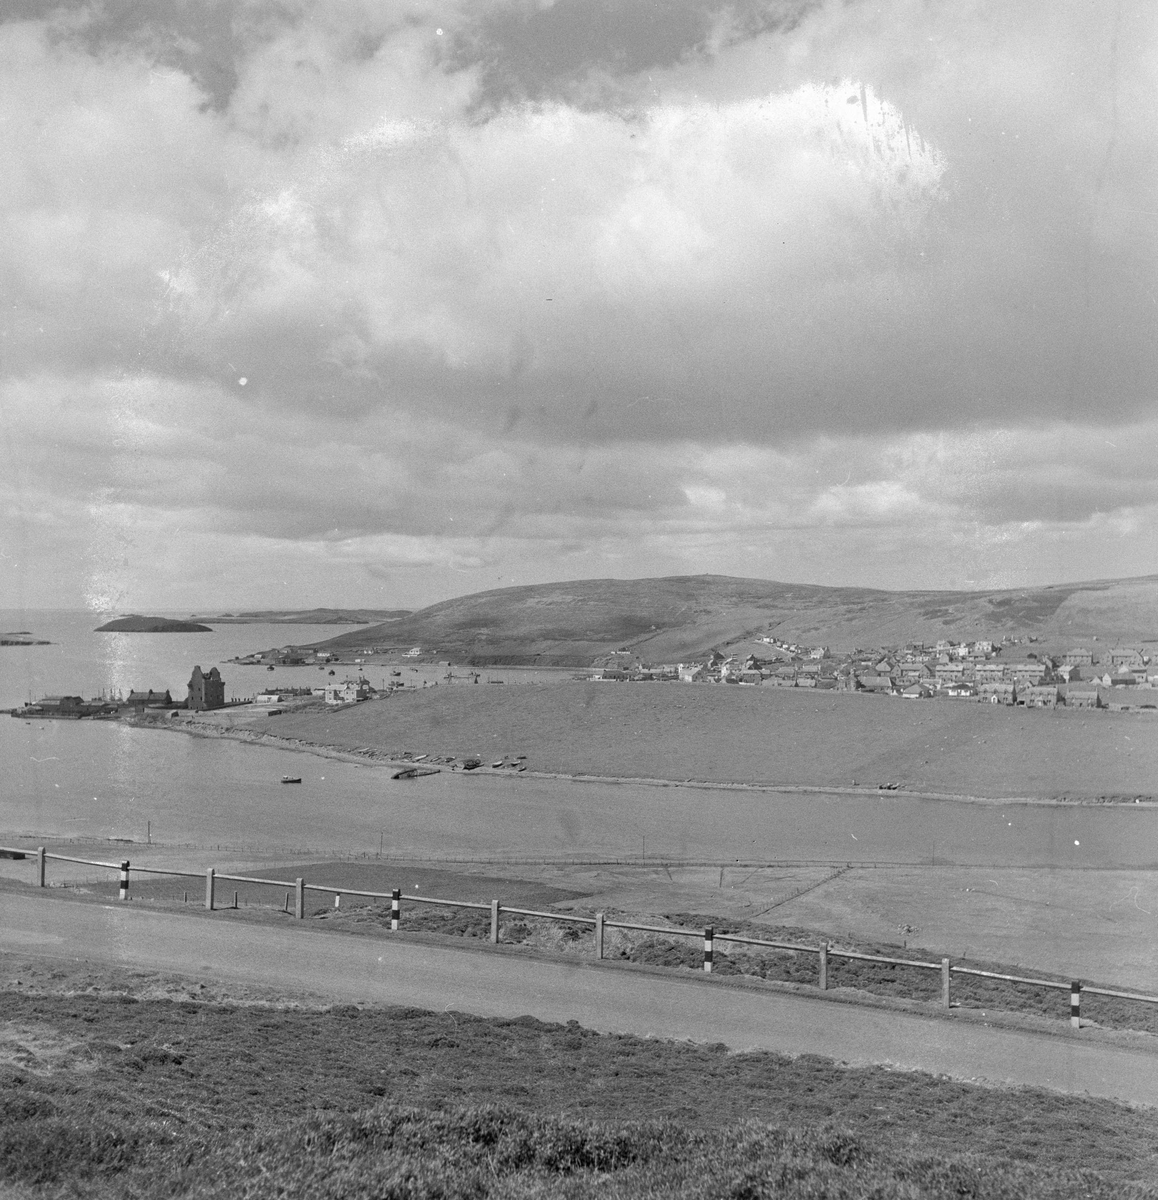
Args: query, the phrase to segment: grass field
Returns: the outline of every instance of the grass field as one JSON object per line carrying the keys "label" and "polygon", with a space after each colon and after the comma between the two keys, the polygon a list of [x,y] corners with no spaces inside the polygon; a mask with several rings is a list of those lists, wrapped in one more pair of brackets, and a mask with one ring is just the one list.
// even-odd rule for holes
{"label": "grass field", "polygon": [[910,1073],[845,1068],[814,1056],[791,1060],[767,1053],[730,1054],[722,1048],[595,1034],[579,1027],[392,1009],[290,1009],[262,1004],[168,1002],[136,998],[159,987],[154,976],[89,976],[66,964],[48,980],[44,966],[6,956],[0,963],[4,1016],[0,1029],[0,1178],[11,1197],[298,1196],[492,1197],[537,1196],[924,1197],[1150,1197],[1158,1159],[1158,1113],[1027,1089],[997,1090]]}
{"label": "grass field", "polygon": [[526,755],[533,770],[616,777],[825,786],[896,783],[909,790],[989,797],[1154,798],[1158,793],[1158,717],[1131,713],[1026,710],[951,701],[906,702],[892,698],[810,690],[654,683],[591,683],[572,681],[514,687],[463,686],[420,690],[334,712],[314,711],[246,721],[252,728],[284,737],[344,748],[374,747],[440,755]]}

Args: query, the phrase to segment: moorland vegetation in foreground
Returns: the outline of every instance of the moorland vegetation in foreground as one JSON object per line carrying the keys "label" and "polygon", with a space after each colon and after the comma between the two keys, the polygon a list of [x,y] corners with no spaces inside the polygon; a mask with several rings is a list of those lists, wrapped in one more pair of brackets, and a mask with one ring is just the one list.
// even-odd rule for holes
{"label": "moorland vegetation in foreground", "polygon": [[20,1197],[639,1197],[1049,1198],[1151,1198],[1158,1157],[1158,1113],[1029,1089],[991,1089],[910,1072],[844,1068],[813,1056],[791,1060],[769,1053],[730,1054],[725,1048],[609,1035],[527,1019],[488,1020],[455,1013],[345,1007],[310,1011],[255,1005],[138,1000],[123,975],[112,995],[91,983],[83,994],[25,994],[11,981],[5,992],[4,1065],[0,1067],[0,1177],[8,1195]]}

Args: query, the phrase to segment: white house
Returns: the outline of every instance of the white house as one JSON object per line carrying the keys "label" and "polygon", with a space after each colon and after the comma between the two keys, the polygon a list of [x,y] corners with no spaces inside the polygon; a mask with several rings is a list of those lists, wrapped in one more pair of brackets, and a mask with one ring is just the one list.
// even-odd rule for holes
{"label": "white house", "polygon": [[369,699],[371,692],[370,686],[366,680],[362,679],[355,680],[347,679],[340,683],[328,684],[325,689],[325,702],[330,705],[341,705]]}

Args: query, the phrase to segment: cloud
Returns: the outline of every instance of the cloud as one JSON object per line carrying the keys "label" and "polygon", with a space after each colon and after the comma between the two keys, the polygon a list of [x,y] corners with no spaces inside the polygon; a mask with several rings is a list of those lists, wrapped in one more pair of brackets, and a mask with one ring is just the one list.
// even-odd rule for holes
{"label": "cloud", "polygon": [[263,569],[294,547],[315,582],[335,565],[370,589],[405,576],[440,587],[512,572],[627,573],[746,562],[743,572],[886,581],[986,578],[985,555],[1044,576],[1090,574],[1087,562],[1134,563],[1154,524],[1154,240],[1149,181],[1158,62],[1143,52],[1155,14],[1126,3],[1116,17],[1069,6],[682,4],[660,37],[647,5],[522,4],[248,4],[212,10],[199,29],[168,7],[60,5],[49,18],[0,21],[0,258],[4,483],[10,543],[26,561],[84,561],[105,596],[149,560],[258,588]]}
{"label": "cloud", "polygon": [[464,427],[396,412],[335,424],[323,414],[263,414],[221,389],[150,378],[78,380],[43,376],[0,392],[6,424],[0,504],[5,529],[25,531],[22,553],[35,557],[35,543],[79,539],[98,593],[112,594],[112,580],[213,547],[265,546],[234,578],[254,578],[284,554],[320,574],[325,563],[348,587],[428,569],[477,574],[521,562],[609,558],[684,573],[744,561],[743,573],[779,576],[780,548],[789,543],[806,562],[824,547],[840,547],[843,559],[828,558],[824,578],[850,561],[879,584],[888,576],[925,584],[931,563],[961,579],[988,579],[997,564],[985,565],[995,546],[1024,546],[1047,531],[1091,546],[1110,529],[1158,530],[1158,420],[1122,428],[1092,425],[975,431],[959,435],[823,436],[780,449],[742,443],[709,447],[693,441],[622,442],[584,447],[511,436],[486,437]]}
{"label": "cloud", "polygon": [[340,153],[242,205],[166,279],[188,354],[200,353],[205,370],[221,360],[241,361],[258,390],[307,406],[340,390],[359,407],[402,396],[409,407],[495,426],[517,408],[524,423],[562,437],[689,435],[723,429],[765,438],[831,421],[833,400],[819,394],[826,373],[849,374],[837,343],[855,335],[860,318],[848,312],[850,287],[872,295],[919,271],[926,219],[940,194],[946,164],[894,108],[866,88],[846,82],[720,106],[667,104],[628,116],[555,107],[509,111],[481,125],[388,120],[348,136]]}

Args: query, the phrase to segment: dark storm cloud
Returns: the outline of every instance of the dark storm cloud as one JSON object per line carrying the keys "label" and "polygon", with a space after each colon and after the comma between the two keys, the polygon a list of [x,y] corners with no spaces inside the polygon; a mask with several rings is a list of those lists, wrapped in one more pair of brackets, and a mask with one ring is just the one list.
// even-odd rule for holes
{"label": "dark storm cloud", "polygon": [[238,82],[237,63],[259,39],[270,36],[289,17],[289,6],[274,2],[258,5],[243,5],[234,0],[174,0],[169,4],[143,3],[139,0],[40,0],[6,0],[2,20],[49,19],[55,38],[81,45],[94,54],[132,52],[187,73],[207,97],[207,106],[219,112],[225,109]]}
{"label": "dark storm cloud", "polygon": [[601,92],[615,94],[616,80],[664,68],[770,30],[791,29],[803,13],[817,5],[813,0],[673,0],[661,3],[626,0],[557,0],[547,5],[530,0],[517,0],[482,11],[479,21],[454,30],[448,62],[454,69],[481,68],[475,108],[492,111],[512,102],[562,100],[595,105]]}

